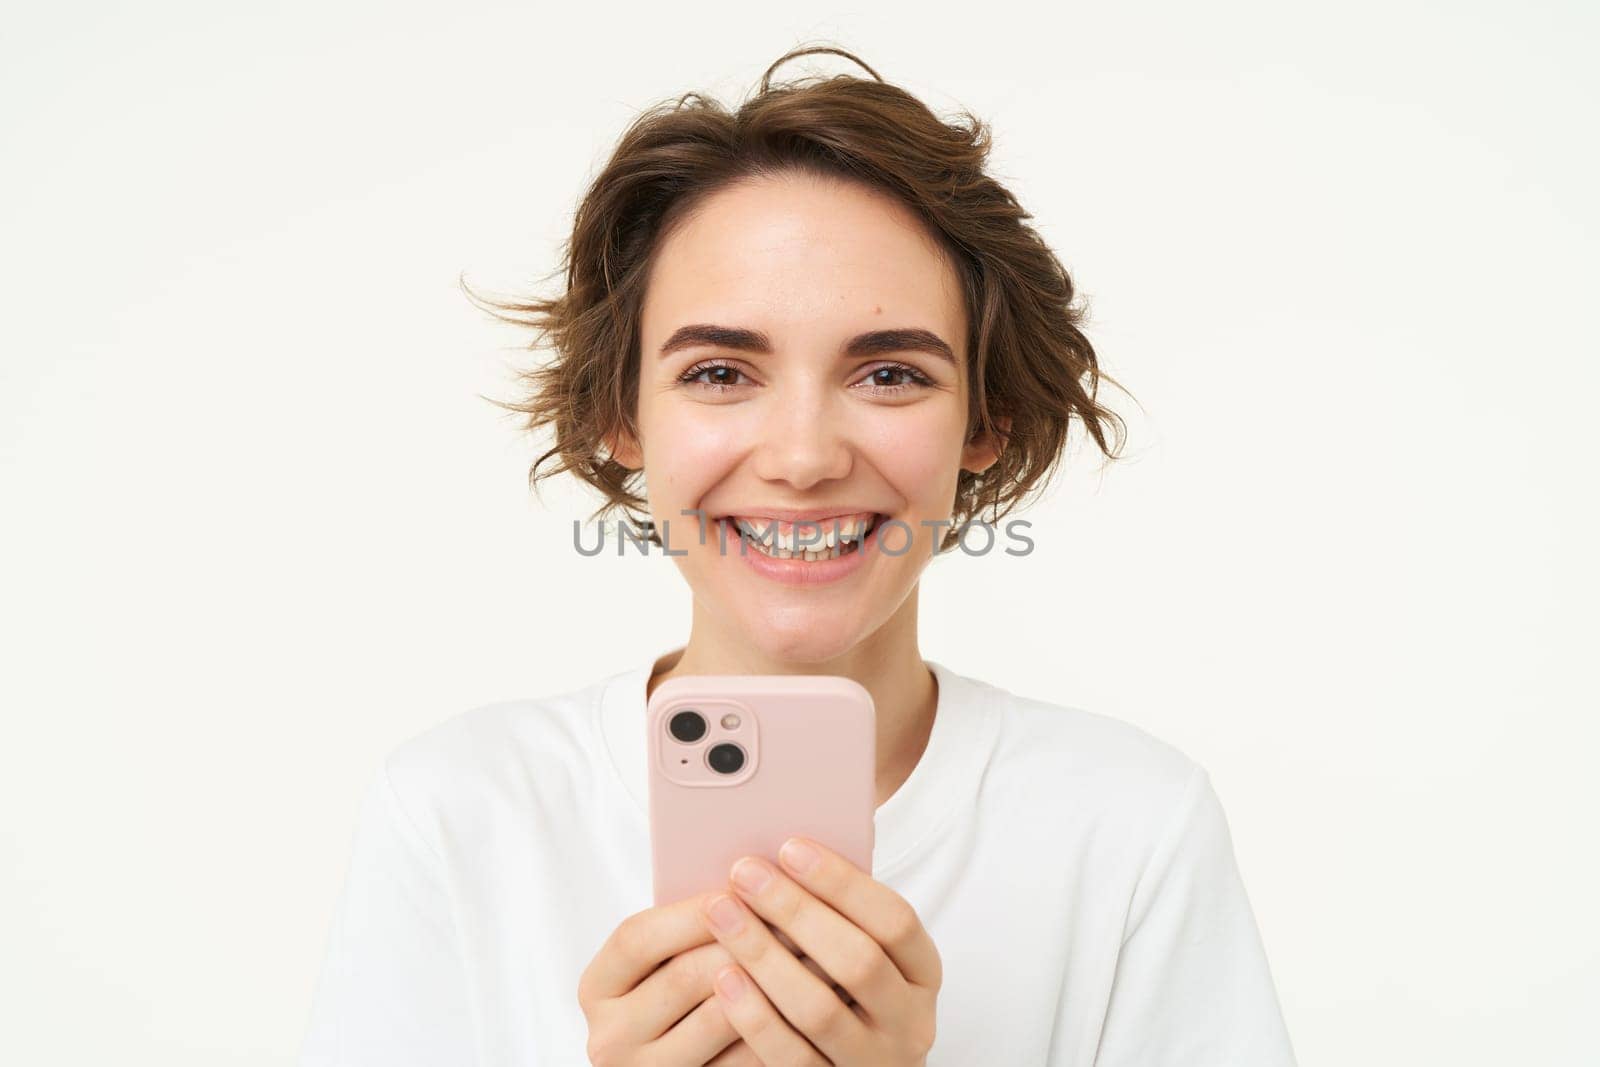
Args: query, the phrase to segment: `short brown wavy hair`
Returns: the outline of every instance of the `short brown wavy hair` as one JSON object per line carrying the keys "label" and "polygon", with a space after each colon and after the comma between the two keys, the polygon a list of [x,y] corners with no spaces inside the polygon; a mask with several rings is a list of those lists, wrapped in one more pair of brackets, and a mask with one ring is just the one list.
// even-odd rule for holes
{"label": "short brown wavy hair", "polygon": [[[571,471],[606,497],[592,519],[620,509],[658,545],[640,488],[642,473],[613,460],[605,443],[623,433],[636,440],[640,315],[653,254],[672,226],[713,193],[743,179],[794,171],[857,181],[899,198],[924,222],[961,277],[968,322],[969,439],[986,431],[1002,444],[998,460],[983,472],[960,471],[951,527],[942,550],[956,544],[963,521],[998,521],[1047,481],[1066,451],[1071,423],[1077,421],[1107,459],[1117,458],[1127,437],[1123,419],[1097,400],[1103,375],[1095,350],[1080,328],[1086,309],[1074,305],[1074,283],[1011,192],[983,171],[992,144],[988,125],[964,110],[955,123],[942,120],[908,92],[888,83],[856,56],[835,46],[793,48],[766,69],[757,92],[734,111],[693,91],[644,111],[632,122],[582,199],[564,248],[565,291],[551,299],[487,300],[461,282],[469,297],[496,318],[535,330],[529,349],[552,348],[554,359],[518,374],[524,398],[497,406],[524,414],[526,430],[553,429],[553,445],[535,460],[528,477],[535,494],[540,478]],[[847,74],[771,84],[773,70],[794,57],[815,53],[843,55],[873,75],[870,80]]]}

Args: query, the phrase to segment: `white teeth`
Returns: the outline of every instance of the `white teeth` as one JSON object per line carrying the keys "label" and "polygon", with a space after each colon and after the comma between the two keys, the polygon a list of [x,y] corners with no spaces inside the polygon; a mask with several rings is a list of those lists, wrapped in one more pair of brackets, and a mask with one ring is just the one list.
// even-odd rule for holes
{"label": "white teeth", "polygon": [[860,518],[820,520],[794,523],[786,536],[776,522],[729,517],[737,528],[756,549],[771,557],[783,559],[803,558],[809,561],[836,558],[853,546],[858,546],[875,521],[876,515],[865,519]]}

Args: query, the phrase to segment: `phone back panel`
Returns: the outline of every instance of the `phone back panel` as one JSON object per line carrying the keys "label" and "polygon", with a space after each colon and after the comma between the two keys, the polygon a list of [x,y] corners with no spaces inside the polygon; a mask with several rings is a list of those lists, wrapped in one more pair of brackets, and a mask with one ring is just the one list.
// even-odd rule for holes
{"label": "phone back panel", "polygon": [[[811,837],[871,874],[875,807],[875,711],[869,691],[849,678],[827,675],[703,675],[674,677],[662,682],[650,696],[646,718],[654,902],[657,906],[728,885],[730,867],[740,856],[757,854],[777,864],[777,850],[791,834]],[[669,728],[674,716],[685,709],[699,712],[708,728],[695,742],[677,741]],[[734,774],[717,773],[708,754],[718,745],[736,745],[745,757]]]}

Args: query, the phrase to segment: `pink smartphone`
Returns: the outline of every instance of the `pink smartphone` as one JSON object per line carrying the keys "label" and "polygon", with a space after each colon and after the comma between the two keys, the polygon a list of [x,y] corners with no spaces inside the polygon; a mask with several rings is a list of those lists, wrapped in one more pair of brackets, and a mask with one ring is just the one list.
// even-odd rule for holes
{"label": "pink smartphone", "polygon": [[671,677],[654,689],[647,710],[650,824],[655,905],[667,904],[710,889],[728,888],[730,866],[742,855],[758,855],[778,864],[777,851],[790,835],[807,835],[871,874],[875,804],[875,709],[869,691],[852,679],[828,675],[704,675]]}

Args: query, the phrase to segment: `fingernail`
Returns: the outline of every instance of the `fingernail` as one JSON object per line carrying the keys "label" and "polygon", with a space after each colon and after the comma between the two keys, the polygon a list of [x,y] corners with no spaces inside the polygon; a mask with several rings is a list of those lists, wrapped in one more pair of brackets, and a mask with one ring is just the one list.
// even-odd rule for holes
{"label": "fingernail", "polygon": [[709,917],[714,926],[723,933],[736,933],[742,924],[741,908],[730,896],[723,894],[716,898],[708,910]]}
{"label": "fingernail", "polygon": [[799,839],[792,838],[787,840],[780,850],[780,859],[791,869],[798,873],[806,873],[816,864],[818,857],[816,850]]}
{"label": "fingernail", "polygon": [[734,882],[748,892],[757,893],[767,884],[771,876],[766,866],[753,859],[747,857],[741,859],[734,865],[732,873]]}
{"label": "fingernail", "polygon": [[717,978],[717,985],[719,992],[729,1000],[736,1000],[744,993],[746,986],[744,978],[737,967],[729,967],[720,972]]}

